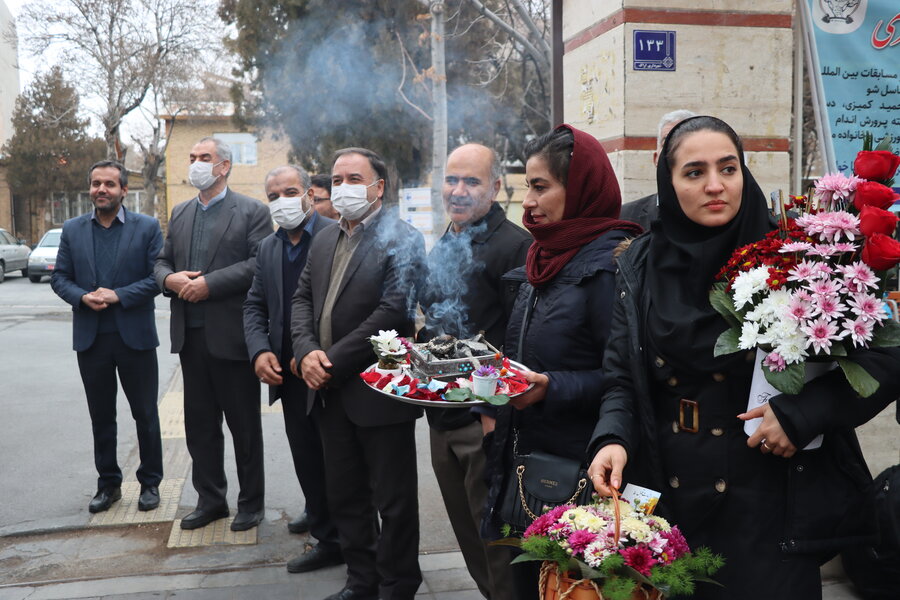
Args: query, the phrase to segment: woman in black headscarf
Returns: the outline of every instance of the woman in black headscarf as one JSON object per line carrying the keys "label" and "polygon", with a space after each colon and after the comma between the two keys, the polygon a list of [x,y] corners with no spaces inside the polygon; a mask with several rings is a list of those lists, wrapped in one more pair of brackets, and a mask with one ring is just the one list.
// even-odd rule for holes
{"label": "woman in black headscarf", "polygon": [[[725,587],[700,584],[696,598],[821,598],[820,564],[842,546],[868,534],[864,520],[852,518],[864,513],[861,494],[870,478],[853,431],[900,394],[895,370],[900,356],[896,348],[861,351],[854,358],[883,384],[873,397],[859,399],[838,371],[808,383],[800,395],[777,395],[758,414],[745,414],[754,365],[754,351],[714,358],[715,341],[728,325],[710,305],[708,294],[716,274],[736,248],[762,238],[771,228],[764,195],[746,167],[740,138],[725,122],[711,117],[697,117],[680,122],[668,135],[658,166],[659,219],[652,224],[650,234],[636,238],[618,260],[617,298],[603,367],[607,379],[599,419],[588,450],[593,459],[589,472],[597,491],[606,495],[626,481],[662,492],[657,512],[679,526],[691,547],[706,546],[726,557],[726,567],[715,576]],[[764,416],[758,432],[749,438],[743,433],[743,419]],[[826,440],[820,450],[797,452],[822,432]]]}

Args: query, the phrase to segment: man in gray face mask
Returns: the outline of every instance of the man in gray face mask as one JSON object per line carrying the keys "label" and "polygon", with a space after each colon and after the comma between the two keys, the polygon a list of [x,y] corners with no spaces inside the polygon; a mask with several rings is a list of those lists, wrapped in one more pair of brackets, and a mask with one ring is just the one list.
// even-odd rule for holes
{"label": "man in gray face mask", "polygon": [[422,409],[387,398],[367,386],[358,375],[376,360],[369,338],[383,330],[395,330],[407,338],[414,333],[415,286],[424,273],[424,242],[420,233],[396,217],[396,212],[381,204],[389,182],[387,167],[375,152],[361,148],[338,150],[332,169],[332,203],[341,216],[340,225],[327,228],[313,240],[308,261],[294,297],[291,318],[295,369],[310,389],[306,408],[319,424],[327,463],[326,484],[330,511],[340,534],[341,549],[349,570],[346,586],[327,600],[413,600],[422,579],[418,561],[419,532],[415,434],[415,420],[422,415]]}
{"label": "man in gray face mask", "polygon": [[291,303],[313,239],[322,229],[335,224],[334,220],[318,215],[314,209],[309,174],[294,164],[273,169],[265,178],[265,189],[270,211],[278,230],[260,242],[253,282],[244,304],[244,333],[251,361],[261,382],[268,384],[270,405],[281,398],[286,432],[296,474],[305,498],[305,511],[287,525],[292,533],[309,533],[319,541],[309,551],[289,561],[287,565],[288,572],[304,572],[343,562],[335,528],[330,517],[326,499],[324,462],[318,429],[306,410],[307,385],[287,369],[293,358],[290,335]]}
{"label": "man in gray face mask", "polygon": [[230,190],[226,184],[231,165],[231,148],[217,138],[203,138],[191,149],[189,179],[199,195],[174,207],[162,251],[156,261],[154,275],[164,295],[171,298],[170,334],[173,353],[179,353],[184,382],[184,412],[186,443],[193,462],[192,480],[199,497],[196,509],[181,520],[181,529],[196,529],[228,516],[222,423],[224,416],[233,437],[239,483],[238,512],[230,526],[235,532],[249,529],[261,522],[264,505],[263,449],[258,378],[254,375],[242,330],[242,306],[253,277],[258,243],[272,232],[269,210],[261,202]]}

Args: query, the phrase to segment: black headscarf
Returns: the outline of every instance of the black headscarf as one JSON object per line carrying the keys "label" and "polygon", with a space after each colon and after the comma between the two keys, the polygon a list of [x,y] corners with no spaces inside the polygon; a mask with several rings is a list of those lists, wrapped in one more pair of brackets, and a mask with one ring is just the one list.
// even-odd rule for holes
{"label": "black headscarf", "polygon": [[710,305],[708,294],[716,275],[736,248],[761,239],[771,228],[764,194],[746,166],[742,148],[736,148],[743,175],[742,201],[737,214],[729,223],[716,227],[706,227],[691,221],[682,210],[672,183],[672,175],[668,162],[670,142],[676,137],[679,129],[698,119],[711,119],[727,127],[725,123],[712,117],[694,117],[677,124],[668,135],[657,164],[657,180],[659,204],[659,218],[653,222],[646,275],[646,287],[652,301],[648,319],[648,330],[657,347],[674,366],[693,371],[712,372],[720,369],[730,362],[729,357],[714,359],[713,350],[717,337],[727,328],[727,323]]}

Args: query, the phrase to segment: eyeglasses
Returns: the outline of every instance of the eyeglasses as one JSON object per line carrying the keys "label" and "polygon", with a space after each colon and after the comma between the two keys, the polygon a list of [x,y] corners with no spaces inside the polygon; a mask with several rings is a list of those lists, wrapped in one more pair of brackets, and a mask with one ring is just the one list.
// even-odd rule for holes
{"label": "eyeglasses", "polygon": [[326,201],[330,201],[330,197],[324,197],[314,196],[312,201],[316,204],[318,204]]}

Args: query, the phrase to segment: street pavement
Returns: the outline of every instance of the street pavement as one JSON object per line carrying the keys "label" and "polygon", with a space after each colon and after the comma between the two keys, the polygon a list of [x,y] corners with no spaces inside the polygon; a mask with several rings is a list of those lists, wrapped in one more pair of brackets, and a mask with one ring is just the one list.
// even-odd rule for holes
{"label": "street pavement", "polygon": [[[190,484],[189,461],[183,439],[176,434],[164,440],[167,476],[175,490],[171,517],[155,522],[101,523],[86,510],[96,484],[89,419],[71,341],[71,308],[56,297],[47,282],[32,284],[25,278],[10,274],[0,290],[0,451],[0,600],[125,599],[175,598],[192,600],[260,598],[271,599],[320,599],[340,589],[346,579],[344,566],[303,574],[287,574],[284,563],[304,550],[308,536],[288,534],[286,524],[302,510],[303,499],[293,471],[280,412],[264,407],[266,490],[265,520],[251,540],[217,539],[170,548],[178,533],[177,520],[192,510],[197,498]],[[417,597],[450,600],[473,600],[481,597],[467,572],[451,530],[430,465],[427,426],[421,419],[417,429],[420,499],[420,562],[425,580]],[[874,474],[899,460],[900,444],[892,406],[860,430],[862,444]],[[177,357],[168,352],[168,300],[158,297],[157,322],[161,343],[159,354],[161,415],[173,413],[171,400],[180,398],[180,374]],[[138,453],[127,401],[119,394],[119,455],[127,485],[133,484]],[[823,596],[829,600],[858,599],[844,579],[838,564],[824,567]],[[230,437],[226,441],[226,463],[230,483],[229,502],[234,513],[237,491]],[[164,509],[127,516],[136,519]]]}

